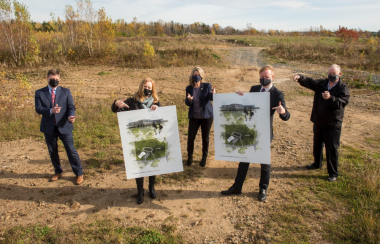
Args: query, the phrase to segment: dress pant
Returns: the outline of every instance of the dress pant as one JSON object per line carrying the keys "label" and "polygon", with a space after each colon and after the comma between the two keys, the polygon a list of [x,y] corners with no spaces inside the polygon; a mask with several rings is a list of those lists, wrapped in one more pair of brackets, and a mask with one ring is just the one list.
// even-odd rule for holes
{"label": "dress pant", "polygon": [[[139,177],[141,178],[135,178],[136,182],[137,188],[141,190],[143,189],[144,181],[144,177]],[[149,176],[149,187],[154,186],[155,182],[156,176]]]}
{"label": "dress pant", "polygon": [[338,149],[340,145],[340,141],[341,129],[327,128],[322,128],[318,126],[314,125],[313,130],[314,134],[313,143],[314,164],[318,167],[322,167],[323,153],[323,148],[325,144],[327,167],[329,176],[334,177],[338,177],[338,162],[339,154]]}
{"label": "dress pant", "polygon": [[[239,165],[238,170],[233,187],[237,190],[241,191],[244,181],[245,181],[248,170],[250,163],[242,162],[240,162]],[[260,189],[265,189],[266,191],[269,185],[270,177],[271,164],[261,164],[261,172],[260,181],[259,185]]]}
{"label": "dress pant", "polygon": [[83,171],[79,157],[79,156],[74,146],[73,136],[72,131],[62,134],[58,130],[57,126],[55,126],[53,134],[48,134],[44,133],[45,139],[48,149],[51,160],[53,165],[55,169],[55,174],[61,174],[63,171],[60,162],[58,151],[58,138],[61,140],[65,148],[70,164],[75,175],[79,176],[83,175]]}
{"label": "dress pant", "polygon": [[188,135],[188,142],[187,147],[188,155],[189,157],[193,155],[194,147],[194,143],[199,127],[201,127],[202,135],[202,158],[207,158],[209,147],[209,137],[211,128],[213,121],[213,117],[211,117],[207,119],[197,119],[193,118],[189,120]]}

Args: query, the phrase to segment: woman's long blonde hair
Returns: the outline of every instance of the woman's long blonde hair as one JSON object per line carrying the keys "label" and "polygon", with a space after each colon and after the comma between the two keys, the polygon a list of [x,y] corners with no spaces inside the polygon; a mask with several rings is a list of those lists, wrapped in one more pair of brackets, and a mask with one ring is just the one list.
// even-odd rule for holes
{"label": "woman's long blonde hair", "polygon": [[143,102],[144,100],[144,86],[147,82],[151,82],[152,84],[152,96],[154,100],[154,103],[157,103],[159,99],[157,95],[155,84],[154,80],[150,78],[146,77],[148,78],[144,78],[140,83],[138,91],[137,91],[133,97],[135,101],[138,101]]}
{"label": "woman's long blonde hair", "polygon": [[189,79],[189,85],[194,86],[195,84],[192,77],[195,71],[198,71],[200,76],[201,76],[202,79],[201,79],[200,83],[203,83],[205,80],[205,74],[202,68],[198,67],[194,67],[192,71],[191,72]]}

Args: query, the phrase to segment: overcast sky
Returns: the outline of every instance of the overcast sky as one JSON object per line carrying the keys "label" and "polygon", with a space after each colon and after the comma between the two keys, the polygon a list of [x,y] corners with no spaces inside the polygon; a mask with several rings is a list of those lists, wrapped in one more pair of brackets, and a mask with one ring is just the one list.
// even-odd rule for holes
{"label": "overcast sky", "polygon": [[[327,29],[336,30],[340,25],[350,28],[360,28],[364,30],[375,31],[380,30],[380,0],[339,0],[331,1],[323,0],[319,1],[305,0],[262,1],[252,0],[184,0],[180,1],[170,0],[131,0],[127,1],[119,0],[93,0],[93,6],[97,9],[104,7],[107,13],[113,20],[122,19],[129,22],[135,17],[140,21],[148,22],[161,20],[178,22],[186,24],[197,22],[202,22],[209,25],[216,23],[223,27],[230,25],[239,29],[244,29],[249,22],[255,29],[302,30],[306,28],[322,26]],[[27,6],[31,14],[32,20],[38,22],[49,21],[51,11],[57,16],[64,17],[64,8],[68,3],[76,7],[76,0],[47,1],[49,0],[18,0]]]}

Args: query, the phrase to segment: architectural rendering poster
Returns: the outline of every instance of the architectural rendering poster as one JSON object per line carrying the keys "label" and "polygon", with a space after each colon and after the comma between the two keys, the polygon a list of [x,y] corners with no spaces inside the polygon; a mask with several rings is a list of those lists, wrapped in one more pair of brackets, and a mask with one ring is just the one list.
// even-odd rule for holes
{"label": "architectural rendering poster", "polygon": [[183,171],[182,159],[176,110],[176,106],[168,106],[166,107],[160,107],[153,111],[150,109],[142,109],[138,110],[121,112],[117,113],[124,157],[127,179],[177,172]]}
{"label": "architectural rendering poster", "polygon": [[270,164],[270,92],[263,92],[261,93],[246,93],[242,96],[235,93],[223,94],[214,94],[213,104],[214,114],[214,126],[215,156],[215,160],[233,161],[266,164]]}

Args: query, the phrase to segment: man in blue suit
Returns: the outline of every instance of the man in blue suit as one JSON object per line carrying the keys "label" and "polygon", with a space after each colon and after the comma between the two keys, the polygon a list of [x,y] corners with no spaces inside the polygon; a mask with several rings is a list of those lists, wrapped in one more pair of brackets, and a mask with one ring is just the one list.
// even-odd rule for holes
{"label": "man in blue suit", "polygon": [[64,146],[71,166],[73,171],[76,176],[76,183],[79,185],[84,181],[83,176],[83,172],[79,156],[74,146],[73,136],[72,131],[74,128],[72,123],[75,121],[75,108],[73,99],[69,89],[58,86],[60,79],[60,70],[52,69],[48,71],[47,78],[48,86],[38,90],[35,93],[35,109],[37,113],[42,115],[40,129],[44,134],[50,157],[56,173],[51,177],[51,181],[55,181],[62,177],[63,171],[60,162],[58,151],[58,138],[61,140]]}

